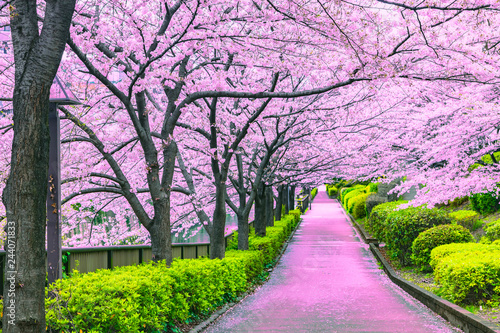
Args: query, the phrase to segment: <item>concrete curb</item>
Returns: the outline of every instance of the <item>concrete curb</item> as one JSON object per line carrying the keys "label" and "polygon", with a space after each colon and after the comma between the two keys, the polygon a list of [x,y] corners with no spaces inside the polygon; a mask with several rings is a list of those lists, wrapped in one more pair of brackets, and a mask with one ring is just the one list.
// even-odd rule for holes
{"label": "concrete curb", "polygon": [[369,233],[367,233],[363,226],[359,225],[355,220],[354,218],[350,213],[346,212],[347,216],[348,215],[352,222],[358,230],[365,243],[369,244],[374,243],[377,247],[379,243],[377,239],[372,237]]}
{"label": "concrete curb", "polygon": [[[256,288],[254,288],[238,297],[235,303],[229,303],[225,305],[220,309],[212,314],[209,318],[199,324],[189,331],[189,333],[197,333],[201,332],[206,328],[229,310],[255,291]],[[290,241],[294,235],[296,231],[302,222],[302,216],[297,225],[288,238],[284,243],[280,251],[276,257],[276,261],[275,264],[269,272],[273,272],[274,268],[278,263],[286,249]]]}
{"label": "concrete curb", "polygon": [[346,212],[351,222],[360,232],[366,244],[368,243],[371,251],[375,257],[381,264],[384,270],[393,283],[397,285],[409,294],[418,300],[434,312],[441,316],[451,324],[467,333],[500,333],[500,328],[493,324],[473,314],[465,309],[446,300],[396,275],[394,270],[383,256],[378,248],[378,241],[372,242],[366,241],[374,239],[365,235],[365,231],[357,224],[352,216]]}

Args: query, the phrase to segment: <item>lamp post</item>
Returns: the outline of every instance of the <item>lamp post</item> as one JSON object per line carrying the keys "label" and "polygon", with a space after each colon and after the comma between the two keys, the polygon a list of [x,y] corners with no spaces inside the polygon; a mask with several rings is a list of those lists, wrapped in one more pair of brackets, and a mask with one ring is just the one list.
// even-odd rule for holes
{"label": "lamp post", "polygon": [[71,91],[64,85],[60,79],[56,76],[51,87],[49,103],[49,128],[50,134],[49,157],[48,182],[47,205],[47,261],[48,283],[50,284],[56,280],[62,278],[61,228],[61,219],[60,215],[61,199],[60,159],[60,119],[57,110],[57,105],[77,105],[81,103]]}

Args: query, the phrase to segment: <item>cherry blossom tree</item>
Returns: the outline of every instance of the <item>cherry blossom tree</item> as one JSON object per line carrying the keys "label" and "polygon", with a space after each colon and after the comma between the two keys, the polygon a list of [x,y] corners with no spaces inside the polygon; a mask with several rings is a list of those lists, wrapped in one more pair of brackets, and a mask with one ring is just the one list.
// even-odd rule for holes
{"label": "cherry blossom tree", "polygon": [[[352,78],[318,88],[310,85],[304,90],[293,92],[273,92],[265,81],[274,76],[274,82],[280,78],[280,68],[269,66],[269,55],[282,62],[279,47],[257,56],[248,50],[241,54],[232,53],[240,47],[241,40],[255,40],[257,50],[266,51],[262,45],[267,38],[262,36],[269,15],[278,15],[272,9],[265,12],[253,3],[242,4],[238,2],[236,8],[226,4],[208,4],[194,1],[188,3],[180,2],[171,7],[167,6],[161,9],[145,6],[145,10],[139,12],[127,7],[111,6],[92,12],[87,12],[90,2],[81,5],[72,36],[68,43],[75,58],[83,65],[91,76],[100,81],[103,92],[95,92],[95,96],[112,95],[107,98],[99,99],[94,109],[108,103],[109,115],[98,116],[117,123],[126,111],[129,129],[121,131],[112,141],[121,143],[109,149],[96,132],[90,128],[92,122],[85,120],[86,112],[81,115],[64,108],[63,113],[78,129],[69,140],[93,145],[102,156],[103,166],[114,173],[93,172],[71,178],[77,183],[78,179],[92,177],[101,179],[91,181],[102,186],[84,189],[69,194],[68,200],[84,194],[100,192],[112,193],[123,196],[127,201],[142,225],[150,234],[154,258],[171,260],[170,239],[170,206],[174,166],[177,149],[173,134],[183,108],[201,99],[210,99],[215,107],[219,98],[228,97],[251,98],[284,98],[305,96],[324,92],[365,79]],[[126,145],[140,144],[146,164],[146,175],[136,176],[135,180],[147,179],[147,190],[144,191],[130,180],[113,154],[123,154]],[[114,83],[108,76],[114,65],[118,66],[125,74],[120,82]],[[225,205],[223,199],[216,203],[216,220],[225,219]],[[110,33],[104,27],[121,27],[120,40],[110,40]],[[146,207],[139,195],[148,191],[151,198],[150,208]],[[217,223],[213,234],[223,238],[223,229]],[[239,16],[244,16],[244,25],[252,31],[243,34]],[[223,257],[223,251],[214,248],[212,252],[215,257]],[[155,18],[156,26],[152,20],[144,21],[141,15]],[[91,29],[97,19],[102,29]],[[235,37],[229,34],[227,29],[236,31],[240,34]],[[137,41],[135,31],[141,31],[143,36]],[[201,90],[209,84],[217,90]],[[123,44],[124,36],[132,41],[128,45]],[[222,16],[213,21],[214,12]],[[218,182],[222,184],[226,176],[222,175]],[[247,19],[249,12],[253,15],[255,19]],[[226,25],[219,22],[230,18]],[[284,36],[290,33],[283,29]],[[161,69],[170,67],[170,72]],[[125,22],[136,22],[131,26]],[[137,164],[137,160],[126,163]],[[106,132],[107,127],[100,127]],[[162,95],[154,92],[161,91]]]}
{"label": "cherry blossom tree", "polygon": [[[378,137],[377,144],[359,154],[358,159],[352,162],[355,167],[350,171],[346,170],[346,177],[364,177],[385,176],[387,181],[403,177],[407,180],[394,190],[403,194],[412,187],[417,187],[417,198],[411,204],[418,205],[426,203],[430,206],[440,203],[445,203],[459,197],[468,196],[474,193],[489,192],[498,192],[498,161],[494,154],[500,150],[498,132],[498,101],[497,86],[494,82],[490,85],[467,84],[447,84],[437,88],[431,85],[420,85],[414,96],[421,95],[394,112],[374,134]],[[438,94],[423,93],[437,90]]]}
{"label": "cherry blossom tree", "polygon": [[[173,222],[193,213],[185,198],[194,194],[176,180],[175,168],[181,124],[193,125],[199,121],[190,110],[205,106],[229,105],[229,99],[278,99],[295,98],[352,88],[353,92],[344,94],[354,99],[361,84],[373,82],[367,89],[387,91],[372,98],[372,103],[396,105],[410,88],[425,83],[438,87],[444,81],[488,83],[495,77],[496,55],[483,51],[486,39],[491,37],[487,48],[494,51],[495,43],[496,4],[485,1],[454,1],[440,7],[426,0],[416,7],[406,2],[366,1],[356,3],[334,2],[246,1],[212,2],[189,0],[168,4],[162,1],[145,2],[79,1],[61,74],[86,101],[87,108],[62,108],[65,135],[63,152],[65,204],[62,211],[70,220],[67,231],[87,219],[96,220],[100,211],[108,209],[115,213],[114,234],[119,236],[110,238],[103,225],[93,225],[91,244],[101,244],[118,241],[122,236],[140,242],[151,241],[155,258],[171,260],[170,229]],[[322,148],[323,154],[334,149],[338,156],[359,156],[357,149],[366,150],[369,141],[377,138],[375,115],[369,108],[353,110],[346,101],[344,107],[325,108],[324,117],[339,117],[346,113],[371,127],[342,132],[334,131],[330,134],[338,141],[349,136],[352,150],[345,144]],[[224,185],[219,185],[217,220],[225,218],[222,196]],[[238,153],[234,165],[221,163],[221,152],[216,155],[208,171],[217,165],[232,168],[238,166]],[[213,107],[215,120],[230,125],[226,114]],[[304,80],[299,90],[294,91],[290,77]],[[277,166],[296,172],[301,165],[291,163]],[[282,175],[270,182],[280,181],[291,175]],[[83,237],[77,236],[76,246],[84,243]],[[272,89],[274,76],[279,78],[276,87]],[[198,158],[190,152],[185,160]],[[224,228],[218,227],[217,234],[222,235]],[[223,256],[220,250],[213,252],[215,256]],[[476,36],[487,36],[479,43]],[[244,141],[238,146],[253,145]],[[209,190],[202,189],[204,198]]]}

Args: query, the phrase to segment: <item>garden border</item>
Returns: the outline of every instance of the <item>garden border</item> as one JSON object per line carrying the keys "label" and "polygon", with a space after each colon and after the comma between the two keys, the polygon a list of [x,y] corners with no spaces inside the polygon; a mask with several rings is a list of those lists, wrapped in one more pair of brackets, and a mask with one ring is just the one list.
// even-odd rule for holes
{"label": "garden border", "polygon": [[[255,291],[260,285],[255,288],[252,288],[248,291],[239,296],[235,302],[229,303],[225,305],[219,310],[214,313],[207,319],[199,324],[189,331],[189,333],[199,333],[217,320],[221,316],[238,304]],[[273,267],[268,272],[272,272],[276,266],[278,264],[290,241],[303,220],[302,215],[298,223],[288,238],[283,244],[278,254],[275,258],[275,263]],[[268,278],[264,283],[268,282],[269,276]]]}
{"label": "garden border", "polygon": [[364,242],[368,244],[372,253],[381,264],[385,272],[392,281],[406,292],[422,303],[434,312],[442,317],[452,325],[462,330],[467,333],[500,333],[500,328],[474,314],[463,308],[444,299],[398,276],[394,270],[383,256],[378,248],[378,241],[370,236],[365,234],[365,230],[361,227],[349,213],[345,212],[348,218],[356,229],[360,232]]}

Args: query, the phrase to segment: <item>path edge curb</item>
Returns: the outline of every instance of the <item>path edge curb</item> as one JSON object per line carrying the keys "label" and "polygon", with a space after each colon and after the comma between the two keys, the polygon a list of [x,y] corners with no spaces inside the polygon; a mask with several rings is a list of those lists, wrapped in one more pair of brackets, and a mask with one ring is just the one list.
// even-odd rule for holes
{"label": "path edge curb", "polygon": [[[211,324],[217,320],[217,319],[252,293],[253,293],[255,289],[246,292],[237,298],[236,302],[226,304],[222,308],[215,312],[207,319],[199,324],[189,331],[189,333],[197,333],[201,332]],[[279,262],[281,258],[289,244],[290,241],[301,224],[303,220],[302,215],[299,221],[295,228],[290,235],[283,244],[280,251],[276,257],[275,265],[272,267],[271,272],[273,271],[275,267]]]}
{"label": "path edge curb", "polygon": [[371,251],[375,257],[381,264],[385,272],[392,281],[406,292],[422,303],[434,312],[442,317],[452,325],[462,330],[467,333],[500,333],[500,328],[472,313],[465,309],[442,298],[398,276],[394,270],[383,256],[378,247],[378,242],[372,242],[370,237],[365,234],[361,227],[357,224],[352,215],[346,212],[346,214],[353,225],[358,229],[365,243],[369,245]]}

